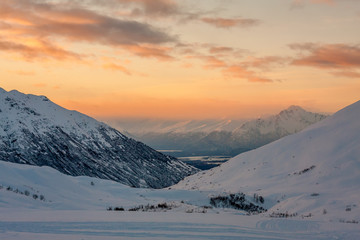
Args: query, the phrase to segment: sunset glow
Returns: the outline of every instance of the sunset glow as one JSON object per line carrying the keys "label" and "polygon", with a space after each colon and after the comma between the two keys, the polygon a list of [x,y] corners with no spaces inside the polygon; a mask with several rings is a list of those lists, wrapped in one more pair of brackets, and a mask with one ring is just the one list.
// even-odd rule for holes
{"label": "sunset glow", "polygon": [[346,0],[225,0],[206,0],[201,1],[179,0],[87,0],[78,1],[57,0],[0,0],[0,86],[8,91],[15,89],[25,93],[45,95],[59,105],[97,117],[134,117],[198,119],[211,118],[249,118],[274,113],[291,105],[299,105],[309,110],[320,112],[334,112],[358,100],[360,95],[360,1]]}

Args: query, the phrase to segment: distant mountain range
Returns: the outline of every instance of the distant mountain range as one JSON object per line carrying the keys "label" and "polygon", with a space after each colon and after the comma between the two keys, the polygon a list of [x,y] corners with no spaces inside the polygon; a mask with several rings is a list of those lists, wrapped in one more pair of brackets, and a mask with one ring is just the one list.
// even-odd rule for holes
{"label": "distant mountain range", "polygon": [[139,142],[125,136],[121,133],[105,124],[78,112],[67,110],[53,103],[45,96],[26,95],[15,90],[8,92],[0,88],[0,160],[4,161],[41,166],[49,166],[69,175],[76,176],[81,175],[113,180],[134,187],[142,187],[161,188],[172,185],[185,177],[198,170],[172,157],[162,154]]}
{"label": "distant mountain range", "polygon": [[124,119],[120,120],[105,120],[110,124],[115,127],[122,130],[126,134],[144,142],[154,148],[160,150],[170,150],[169,154],[179,157],[207,155],[214,156],[218,155],[225,156],[234,156],[242,152],[254,149],[293,133],[300,131],[308,126],[326,118],[327,115],[309,112],[298,106],[292,106],[273,116],[248,121],[242,120],[208,120],[202,121],[198,120],[188,121],[173,121],[151,120],[147,119],[139,120],[128,120]]}

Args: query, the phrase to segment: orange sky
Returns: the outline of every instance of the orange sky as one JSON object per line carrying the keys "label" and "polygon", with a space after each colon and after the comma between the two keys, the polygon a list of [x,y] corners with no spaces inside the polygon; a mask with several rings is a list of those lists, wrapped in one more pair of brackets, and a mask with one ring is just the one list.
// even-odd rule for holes
{"label": "orange sky", "polygon": [[52,1],[38,0],[0,0],[0,86],[6,90],[16,89],[22,92],[48,96],[51,100],[67,108],[76,110],[95,117],[135,117],[199,119],[204,118],[249,118],[274,113],[291,105],[300,105],[310,110],[324,112],[333,112],[360,99],[360,88],[360,1],[348,0],[225,0],[205,0],[201,1],[179,0],[87,0],[79,1],[57,0]]}

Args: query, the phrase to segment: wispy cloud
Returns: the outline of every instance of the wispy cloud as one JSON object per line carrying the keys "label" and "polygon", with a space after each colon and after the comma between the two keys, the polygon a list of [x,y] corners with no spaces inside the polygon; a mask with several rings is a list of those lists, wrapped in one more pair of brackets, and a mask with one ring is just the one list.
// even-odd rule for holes
{"label": "wispy cloud", "polygon": [[227,67],[223,70],[226,75],[237,78],[241,79],[245,79],[249,81],[249,82],[258,83],[269,83],[273,82],[273,80],[266,78],[260,77],[253,71],[249,70],[243,66],[239,65],[235,65]]}
{"label": "wispy cloud", "polygon": [[39,41],[33,38],[32,43],[37,43],[28,45],[9,41],[0,41],[0,51],[3,51],[17,53],[24,57],[24,59],[30,61],[36,59],[43,59],[70,60],[80,60],[82,55],[68,51],[60,47],[55,46],[44,40]]}
{"label": "wispy cloud", "polygon": [[107,63],[103,64],[103,66],[105,69],[116,70],[114,71],[119,71],[130,76],[131,75],[132,75],[130,71],[125,67],[124,66],[113,63]]}
{"label": "wispy cloud", "polygon": [[266,56],[264,57],[249,57],[242,63],[245,67],[246,66],[259,69],[269,69],[270,67],[277,66],[282,66],[288,63],[289,62],[289,58],[285,57],[275,56]]}
{"label": "wispy cloud", "polygon": [[209,48],[209,52],[212,54],[220,54],[232,52],[235,50],[233,48],[227,47],[221,46],[223,47],[211,47]]}
{"label": "wispy cloud", "polygon": [[131,11],[131,14],[136,16],[138,15],[143,16],[160,17],[169,16],[173,16],[180,13],[180,8],[176,1],[170,0],[151,0],[153,1],[147,0],[116,0],[117,3],[128,5],[126,6],[132,5],[133,7]]}
{"label": "wispy cloud", "polygon": [[36,75],[36,73],[32,71],[16,70],[18,71],[8,71],[10,72],[18,75],[25,76],[32,76]]}
{"label": "wispy cloud", "polygon": [[334,4],[336,0],[293,0],[291,4],[291,9],[296,9],[304,7],[307,4],[321,4],[332,5]]}
{"label": "wispy cloud", "polygon": [[293,60],[292,64],[294,65],[316,67],[316,68],[337,69],[343,69],[360,68],[360,47],[357,45],[335,44],[319,44],[307,43],[305,44],[291,44],[290,47],[295,50],[299,50],[301,52],[301,56]]}
{"label": "wispy cloud", "polygon": [[334,72],[330,73],[333,74],[335,76],[341,77],[352,78],[356,78],[360,79],[360,74],[359,72],[351,71],[340,71],[336,72]]}
{"label": "wispy cloud", "polygon": [[224,28],[243,27],[250,27],[258,25],[260,22],[261,21],[257,19],[243,18],[221,18],[207,17],[203,17],[205,18],[201,18],[201,21],[205,23],[209,24],[218,28]]}
{"label": "wispy cloud", "polygon": [[170,54],[170,53],[173,49],[169,47],[150,45],[129,45],[124,47],[126,49],[138,56],[145,57],[155,58],[159,60],[170,60],[174,59]]}

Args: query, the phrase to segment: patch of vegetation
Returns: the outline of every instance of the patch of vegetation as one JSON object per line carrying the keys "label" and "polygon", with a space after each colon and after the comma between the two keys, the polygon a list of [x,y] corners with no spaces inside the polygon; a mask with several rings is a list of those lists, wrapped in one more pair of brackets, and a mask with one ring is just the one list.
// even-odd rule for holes
{"label": "patch of vegetation", "polygon": [[348,220],[340,219],[339,222],[344,223],[350,223],[357,224],[360,223],[356,220]]}
{"label": "patch of vegetation", "polygon": [[284,218],[295,217],[299,214],[295,213],[289,213],[286,211],[285,213],[277,212],[272,212],[269,216],[269,217],[276,218]]}
{"label": "patch of vegetation", "polygon": [[42,201],[46,201],[44,195],[38,195],[38,192],[36,193],[31,194],[29,190],[26,190],[22,191],[17,188],[16,189],[11,186],[7,186],[6,189],[4,186],[0,185],[0,190],[4,189],[4,190],[12,192],[16,194],[25,195],[23,196],[31,197],[35,200],[39,200],[38,199]]}
{"label": "patch of vegetation", "polygon": [[[165,202],[166,203],[160,203],[156,205],[151,205],[149,204],[145,205],[141,205],[130,208],[126,211],[141,211],[145,212],[150,211],[159,211],[159,210],[163,211],[170,210],[179,206],[177,206],[173,204],[169,204]],[[110,207],[107,208],[108,211],[124,211],[126,210],[122,207],[114,207],[114,208],[110,206]]]}
{"label": "patch of vegetation", "polygon": [[300,175],[305,173],[309,171],[314,169],[316,166],[314,165],[310,166],[312,167],[306,168],[298,172],[293,173],[293,175]]}
{"label": "patch of vegetation", "polygon": [[313,216],[312,213],[309,213],[305,215],[301,215],[302,218],[309,218]]}
{"label": "patch of vegetation", "polygon": [[[237,194],[220,195],[215,197],[211,197],[210,200],[210,205],[214,206],[216,208],[231,208],[245,211],[249,214],[256,214],[268,211],[266,209],[258,205],[256,205],[245,198],[245,194],[243,193],[235,193]],[[262,196],[261,198],[261,202],[265,202]],[[257,197],[258,201],[260,201],[260,197]]]}

